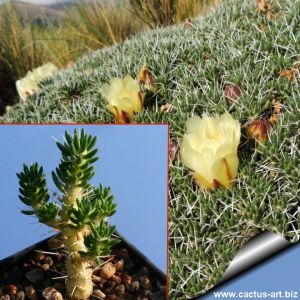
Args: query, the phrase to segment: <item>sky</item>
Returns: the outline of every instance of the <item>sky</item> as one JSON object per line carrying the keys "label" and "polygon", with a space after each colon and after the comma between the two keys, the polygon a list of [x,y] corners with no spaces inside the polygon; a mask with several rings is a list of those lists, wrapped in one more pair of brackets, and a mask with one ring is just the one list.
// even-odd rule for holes
{"label": "sky", "polygon": [[31,164],[37,162],[44,167],[51,197],[54,198],[53,192],[57,191],[51,179],[51,171],[55,169],[60,159],[60,152],[56,146],[55,139],[63,141],[65,129],[72,133],[74,129],[84,127],[87,133],[98,136],[97,148],[100,148],[99,159],[95,164],[96,174],[90,183],[98,187],[100,182],[105,186],[110,186],[118,206],[116,214],[110,219],[112,224],[116,225],[118,231],[164,272],[166,272],[167,240],[167,205],[168,147],[168,129],[166,125],[142,125],[138,126],[106,125],[54,125],[33,126],[29,125],[0,125],[1,146],[0,151],[1,162],[0,175],[0,198],[2,203],[0,214],[0,260],[54,234],[49,227],[38,222],[34,216],[28,216],[21,214],[20,210],[27,207],[18,198],[18,180],[15,174],[22,170],[23,163]]}

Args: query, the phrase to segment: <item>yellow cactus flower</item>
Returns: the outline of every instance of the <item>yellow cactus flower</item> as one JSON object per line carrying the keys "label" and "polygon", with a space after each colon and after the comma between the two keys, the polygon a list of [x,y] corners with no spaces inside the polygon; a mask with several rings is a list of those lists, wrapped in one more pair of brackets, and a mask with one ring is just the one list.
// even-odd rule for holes
{"label": "yellow cactus flower", "polygon": [[107,108],[111,111],[115,118],[117,123],[130,123],[133,118],[135,113],[141,112],[143,110],[143,106],[144,98],[140,90],[138,82],[128,75],[123,79],[117,78],[113,78],[110,82],[110,84],[104,84],[101,89],[101,94],[108,102]]}
{"label": "yellow cactus flower", "polygon": [[189,119],[186,124],[187,132],[184,136],[180,152],[182,161],[186,166],[194,171],[193,177],[198,185],[204,189],[215,190],[216,187],[221,186],[228,188],[232,185],[233,181],[237,176],[239,162],[237,152],[238,146],[240,142],[241,128],[240,123],[234,119],[230,114],[226,113],[219,117],[210,117],[205,114],[201,117],[194,117]]}
{"label": "yellow cactus flower", "polygon": [[26,77],[17,81],[16,82],[16,87],[18,92],[21,99],[21,100],[25,101],[27,97],[37,92],[39,88],[38,87],[38,83],[40,82],[47,77],[52,77],[58,70],[58,68],[54,65],[50,63],[41,66],[27,73]]}

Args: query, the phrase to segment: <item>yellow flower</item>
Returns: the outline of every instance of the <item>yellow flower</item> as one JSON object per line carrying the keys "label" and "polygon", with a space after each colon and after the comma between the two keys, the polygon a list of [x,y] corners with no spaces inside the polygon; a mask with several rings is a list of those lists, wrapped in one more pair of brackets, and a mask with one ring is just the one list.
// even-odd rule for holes
{"label": "yellow flower", "polygon": [[128,75],[123,79],[117,78],[113,78],[109,84],[104,84],[101,89],[101,94],[108,102],[107,108],[111,111],[115,118],[117,123],[129,123],[133,118],[135,113],[141,112],[143,108],[143,103],[144,99],[139,86],[138,82]]}
{"label": "yellow flower", "polygon": [[186,124],[187,132],[184,136],[180,151],[182,162],[188,167],[194,171],[193,177],[198,185],[204,189],[215,190],[216,187],[221,186],[228,188],[232,185],[232,181],[237,177],[238,167],[239,162],[237,154],[238,144],[239,146],[241,132],[240,123],[232,118],[230,114],[226,113],[219,117],[213,118],[205,114],[201,117],[194,117],[189,119]]}
{"label": "yellow flower", "polygon": [[27,73],[26,77],[16,82],[16,87],[20,97],[23,101],[25,101],[27,97],[37,92],[39,88],[38,87],[38,83],[40,82],[47,77],[52,77],[58,70],[58,68],[54,65],[50,63],[41,66]]}

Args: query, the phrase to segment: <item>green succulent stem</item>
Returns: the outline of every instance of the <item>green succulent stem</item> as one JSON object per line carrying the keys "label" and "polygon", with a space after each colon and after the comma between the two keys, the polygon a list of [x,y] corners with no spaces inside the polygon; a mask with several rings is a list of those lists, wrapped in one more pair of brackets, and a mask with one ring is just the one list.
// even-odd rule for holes
{"label": "green succulent stem", "polygon": [[65,246],[68,251],[68,255],[66,259],[66,268],[68,276],[68,279],[66,283],[66,290],[68,294],[70,299],[87,299],[92,293],[93,289],[92,274],[91,263],[92,261],[84,257],[79,254],[80,251],[85,252],[88,250],[84,243],[84,236],[82,232],[78,230],[71,229],[67,227],[68,228],[63,229],[62,233],[65,239]]}
{"label": "green succulent stem", "polygon": [[110,188],[103,188],[101,184],[97,189],[90,185],[89,181],[94,175],[94,163],[97,159],[96,138],[86,134],[83,129],[80,134],[75,130],[73,136],[65,132],[65,143],[56,142],[61,154],[61,160],[59,166],[52,173],[52,177],[56,186],[61,193],[61,205],[51,201],[47,186],[43,168],[36,163],[29,167],[24,164],[23,171],[17,174],[19,181],[20,200],[33,210],[23,210],[22,213],[29,215],[36,215],[41,222],[61,231],[64,238],[64,244],[67,251],[66,266],[68,278],[66,282],[67,299],[76,300],[88,299],[93,290],[92,273],[92,264],[94,260],[98,261],[99,257],[109,255],[111,247],[120,241],[111,238],[115,228],[107,223],[106,219],[117,211],[113,196],[110,193]]}
{"label": "green succulent stem", "polygon": [[[82,258],[79,253],[80,251],[85,252],[87,251],[84,241],[84,231],[87,229],[73,229],[68,226],[64,226],[61,231],[62,235],[64,236],[66,249],[68,249],[68,255],[66,259],[66,268],[68,276],[68,279],[66,283],[66,287],[67,293],[71,299],[85,299],[89,297],[92,293],[93,289],[91,262],[85,258]],[[77,208],[76,200],[81,200],[82,194],[82,188],[78,187],[74,187],[69,189],[69,190],[64,198],[64,205],[62,209],[62,221],[67,224],[69,223],[68,216],[68,212],[70,207]]]}

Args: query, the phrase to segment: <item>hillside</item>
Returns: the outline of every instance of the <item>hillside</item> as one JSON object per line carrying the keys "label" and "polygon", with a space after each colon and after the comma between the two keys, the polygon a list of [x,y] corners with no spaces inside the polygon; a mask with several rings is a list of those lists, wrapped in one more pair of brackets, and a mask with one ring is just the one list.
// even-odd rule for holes
{"label": "hillside", "polygon": [[[169,122],[172,146],[180,144],[184,135],[186,120],[193,115],[201,115],[205,112],[211,115],[219,115],[228,110],[242,125],[242,140],[239,150],[239,175],[232,190],[218,189],[214,192],[198,190],[193,182],[190,170],[182,164],[179,157],[175,155],[170,167],[170,207],[169,224],[170,244],[169,255],[170,279],[169,283],[170,299],[187,299],[204,293],[216,284],[242,244],[254,235],[264,230],[270,230],[283,235],[293,242],[298,242],[300,234],[299,191],[300,140],[299,135],[300,104],[299,73],[300,33],[300,0],[275,2],[269,14],[257,11],[254,0],[229,0],[213,14],[193,20],[192,24],[171,27],[140,34],[135,38],[110,48],[106,48],[84,57],[75,64],[74,68],[60,72],[54,79],[49,79],[40,84],[41,92],[16,106],[4,116],[3,122],[114,122],[112,115],[106,108],[106,102],[100,92],[100,87],[114,77],[123,77],[128,74],[137,77],[142,66],[146,64],[156,76],[157,90],[148,100],[144,110],[135,117],[135,122]],[[246,129],[252,120],[265,120],[277,110],[278,117],[269,133],[269,137],[263,145],[257,146],[247,138]],[[240,87],[241,94],[236,102],[228,101],[223,91],[230,82]],[[165,103],[173,105],[170,112],[159,108]],[[280,109],[274,107],[274,103],[279,103]]]}
{"label": "hillside", "polygon": [[[32,21],[41,24],[41,25],[49,23],[59,23],[63,21],[64,15],[63,6],[55,7],[50,6],[46,5],[35,4],[24,2],[14,2],[15,7],[16,7],[18,12],[21,16],[24,22],[27,22]],[[1,9],[1,4],[0,6],[0,11]]]}

